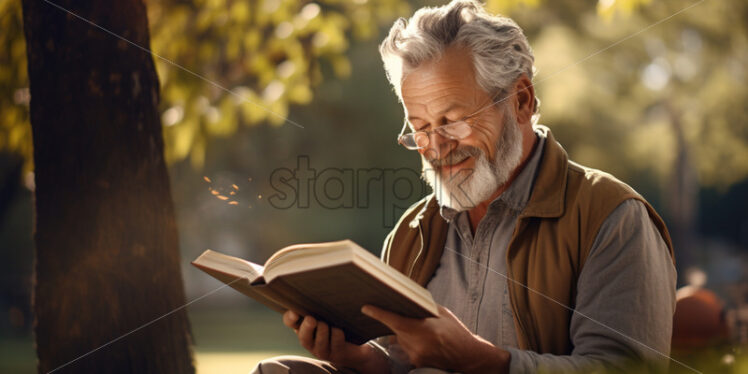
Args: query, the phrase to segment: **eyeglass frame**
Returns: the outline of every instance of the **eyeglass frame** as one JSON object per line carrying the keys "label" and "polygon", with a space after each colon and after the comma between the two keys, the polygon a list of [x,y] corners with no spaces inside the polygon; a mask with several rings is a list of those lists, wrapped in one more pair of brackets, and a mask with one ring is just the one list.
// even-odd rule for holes
{"label": "eyeglass frame", "polygon": [[[397,138],[397,143],[409,150],[419,150],[427,147],[430,142],[430,138],[431,134],[438,130],[440,127],[441,129],[463,123],[469,126],[471,132],[460,138],[446,136],[439,133],[436,134],[456,140],[464,139],[472,134],[472,128],[474,125],[466,121],[479,114],[485,110],[505,100],[506,97],[496,100],[496,98],[501,96],[504,90],[501,90],[491,98],[491,103],[487,104],[476,111],[468,115],[463,117],[459,120],[441,125],[429,130],[423,130],[415,131],[405,134],[405,132],[408,127],[409,122],[407,116],[404,119],[403,127]],[[429,141],[427,144],[421,147],[417,147],[412,148],[404,144],[402,139],[406,136],[416,137],[414,136],[418,133],[425,133],[426,137]]]}

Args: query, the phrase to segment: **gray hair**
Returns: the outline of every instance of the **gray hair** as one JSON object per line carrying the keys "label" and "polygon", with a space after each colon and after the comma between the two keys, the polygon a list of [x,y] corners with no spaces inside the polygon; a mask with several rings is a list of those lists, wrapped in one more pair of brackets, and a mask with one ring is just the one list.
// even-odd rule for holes
{"label": "gray hair", "polygon": [[[476,75],[476,84],[493,96],[506,89],[523,73],[532,79],[535,69],[533,65],[534,59],[530,46],[520,27],[510,18],[488,14],[477,0],[454,0],[447,5],[435,8],[427,7],[421,8],[408,20],[401,18],[396,21],[379,48],[388,80],[392,85],[398,97],[402,102],[401,84],[407,73],[423,63],[440,58],[447,47],[454,45],[468,48],[471,53]],[[535,108],[537,112],[537,99]]]}

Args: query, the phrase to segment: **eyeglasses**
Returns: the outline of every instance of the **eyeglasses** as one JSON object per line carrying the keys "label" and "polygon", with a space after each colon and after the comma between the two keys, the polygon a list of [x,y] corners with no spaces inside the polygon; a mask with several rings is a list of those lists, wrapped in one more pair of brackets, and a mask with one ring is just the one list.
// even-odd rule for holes
{"label": "eyeglasses", "polygon": [[405,118],[403,127],[398,137],[398,143],[410,150],[415,150],[422,149],[428,146],[430,142],[430,138],[433,133],[437,134],[448,139],[457,140],[464,139],[472,133],[472,124],[468,123],[467,120],[477,115],[492,106],[502,101],[503,99],[497,100],[495,99],[501,95],[502,91],[491,99],[491,103],[483,107],[477,111],[457,121],[442,125],[430,130],[415,131],[410,133],[404,134],[409,125],[407,118]]}

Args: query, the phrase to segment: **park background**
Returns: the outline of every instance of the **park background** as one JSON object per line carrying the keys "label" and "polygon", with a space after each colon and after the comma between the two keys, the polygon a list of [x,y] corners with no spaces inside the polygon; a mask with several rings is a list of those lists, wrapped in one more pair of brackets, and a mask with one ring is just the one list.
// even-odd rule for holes
{"label": "park background", "polygon": [[[443,4],[435,1],[367,0],[343,1],[239,0],[146,1],[151,44],[161,89],[160,114],[177,225],[186,301],[194,300],[220,287],[220,283],[188,264],[207,247],[261,263],[278,249],[290,244],[350,238],[376,254],[395,217],[427,190],[418,179],[420,159],[396,144],[395,138],[402,125],[403,112],[385,78],[377,46],[394,20],[422,6]],[[524,30],[534,51],[538,72],[534,79],[540,103],[541,123],[549,126],[574,161],[609,172],[637,189],[664,216],[675,242],[680,285],[695,284],[712,290],[723,302],[725,316],[740,316],[746,302],[746,255],[748,251],[748,119],[746,78],[748,66],[748,3],[737,1],[602,0],[598,1],[488,0],[488,10],[512,16]],[[36,363],[32,332],[34,181],[26,53],[20,0],[1,0],[0,11],[0,183],[0,372],[35,372]],[[199,372],[246,372],[258,359],[282,353],[304,354],[291,332],[281,326],[280,317],[227,287],[188,306],[196,363]],[[709,356],[709,364],[726,372],[741,371],[741,344],[748,342],[748,325],[736,318],[729,332],[730,345]],[[319,178],[306,199],[284,195],[271,180],[273,173],[294,171],[307,163]],[[358,179],[359,172],[382,172],[382,179]]]}

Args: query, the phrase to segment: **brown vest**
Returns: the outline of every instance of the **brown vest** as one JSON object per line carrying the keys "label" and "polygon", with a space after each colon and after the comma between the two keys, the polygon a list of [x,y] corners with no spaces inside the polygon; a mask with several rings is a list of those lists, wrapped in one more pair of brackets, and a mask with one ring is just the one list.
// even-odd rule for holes
{"label": "brown vest", "polygon": [[[519,348],[544,353],[563,355],[570,354],[573,348],[569,334],[572,311],[568,308],[575,308],[576,283],[591,247],[604,220],[626,199],[640,200],[647,208],[650,218],[659,231],[673,259],[672,244],[665,224],[652,207],[630,187],[607,173],[583,167],[569,160],[566,153],[547,128],[540,127],[547,137],[532,193],[526,207],[520,215],[506,253],[508,287]],[[441,217],[436,199],[432,193],[411,207],[404,214],[385,240],[382,255],[383,260],[423,286],[429,282],[440,262],[447,234],[448,223]]]}

